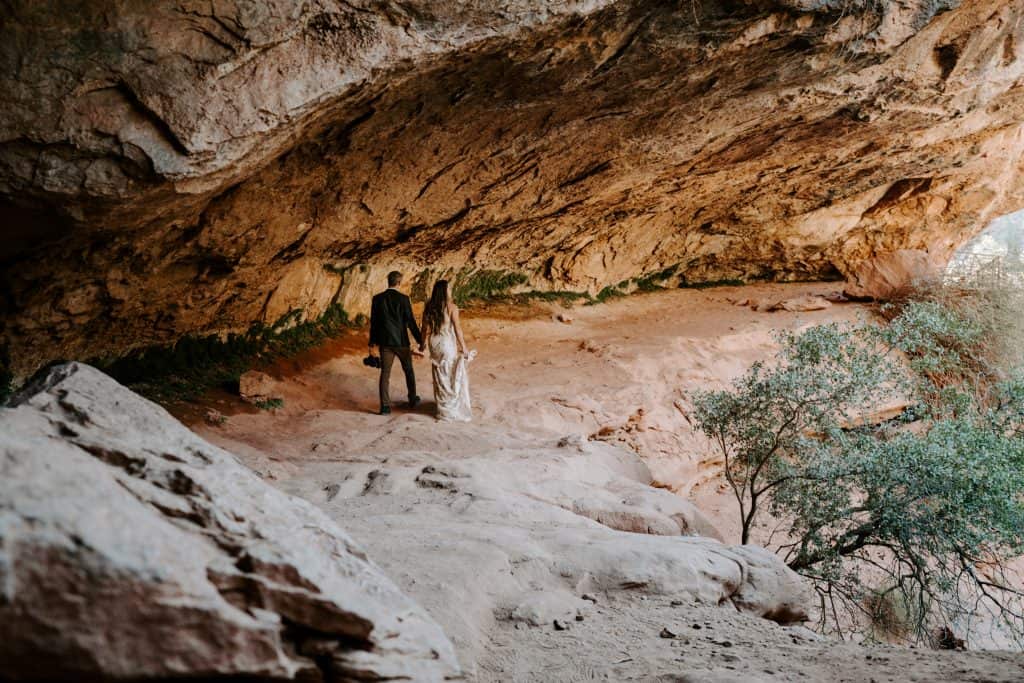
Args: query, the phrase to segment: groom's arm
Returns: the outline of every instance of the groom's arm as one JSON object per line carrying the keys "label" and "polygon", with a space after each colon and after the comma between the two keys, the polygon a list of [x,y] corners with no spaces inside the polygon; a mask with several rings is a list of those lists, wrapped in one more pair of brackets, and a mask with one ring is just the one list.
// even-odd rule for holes
{"label": "groom's arm", "polygon": [[421,332],[415,320],[410,300],[407,296],[404,301],[405,313],[407,324],[418,345],[422,346],[423,341]]}
{"label": "groom's arm", "polygon": [[379,310],[379,302],[376,297],[372,301],[371,307],[370,326],[369,346],[372,347],[376,345],[379,346],[380,328],[380,324],[381,316]]}

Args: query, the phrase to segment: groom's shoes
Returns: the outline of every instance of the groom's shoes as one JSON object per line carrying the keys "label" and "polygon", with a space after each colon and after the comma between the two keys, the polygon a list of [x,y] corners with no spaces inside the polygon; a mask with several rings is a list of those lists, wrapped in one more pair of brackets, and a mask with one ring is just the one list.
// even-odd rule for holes
{"label": "groom's shoes", "polygon": [[418,406],[421,400],[419,396],[413,396],[409,401],[409,408],[414,409]]}
{"label": "groom's shoes", "polygon": [[379,415],[390,415],[391,413],[391,408],[387,406],[385,406],[380,409]]}

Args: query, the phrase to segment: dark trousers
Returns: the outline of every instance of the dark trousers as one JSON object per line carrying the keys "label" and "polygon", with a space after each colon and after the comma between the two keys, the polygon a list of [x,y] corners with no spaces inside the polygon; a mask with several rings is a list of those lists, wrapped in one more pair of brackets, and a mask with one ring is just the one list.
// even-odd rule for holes
{"label": "dark trousers", "polygon": [[381,368],[379,386],[380,403],[382,408],[391,406],[389,391],[390,376],[393,363],[396,357],[398,358],[405,376],[409,400],[412,401],[416,395],[415,380],[411,349],[407,347],[382,347],[381,352]]}

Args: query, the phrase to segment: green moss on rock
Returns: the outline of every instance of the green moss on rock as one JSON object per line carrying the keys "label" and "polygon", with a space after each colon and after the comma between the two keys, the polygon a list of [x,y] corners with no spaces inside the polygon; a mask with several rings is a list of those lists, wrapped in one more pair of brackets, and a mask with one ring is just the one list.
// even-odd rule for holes
{"label": "green moss on rock", "polygon": [[679,264],[675,264],[660,271],[633,279],[633,283],[637,291],[648,292],[665,289],[665,282],[675,275],[679,268]]}
{"label": "green moss on rock", "polygon": [[523,273],[484,269],[475,271],[463,271],[456,276],[453,285],[453,295],[456,302],[461,305],[472,300],[492,300],[504,298],[510,295],[513,288],[528,282],[528,277]]}
{"label": "green moss on rock", "polygon": [[624,297],[627,293],[620,287],[621,283],[618,285],[610,285],[605,287],[587,303],[594,304],[603,303],[613,299]]}
{"label": "green moss on rock", "polygon": [[302,321],[302,310],[292,310],[272,325],[254,324],[245,333],[228,335],[186,336],[171,346],[156,346],[140,349],[115,359],[96,358],[88,361],[139,393],[158,401],[190,400],[216,386],[234,387],[241,374],[259,363],[296,354],[313,347],[353,326],[347,314],[339,304],[333,304],[316,320]]}
{"label": "green moss on rock", "polygon": [[269,398],[255,401],[253,405],[257,408],[263,410],[272,410],[282,408],[284,405],[284,400],[280,398]]}

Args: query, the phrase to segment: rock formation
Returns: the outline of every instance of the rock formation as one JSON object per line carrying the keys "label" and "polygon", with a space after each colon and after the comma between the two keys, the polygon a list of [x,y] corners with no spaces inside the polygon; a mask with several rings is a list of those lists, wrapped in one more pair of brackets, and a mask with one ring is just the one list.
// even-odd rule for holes
{"label": "rock formation", "polygon": [[[651,472],[635,453],[599,440],[560,446],[530,430],[515,432],[482,419],[479,423],[448,425],[406,414],[383,426],[377,421],[330,436],[347,442],[344,447],[292,458],[287,453],[303,449],[300,439],[276,456],[290,468],[281,472],[276,485],[321,507],[332,519],[342,520],[401,587],[416,599],[443,625],[470,680],[508,680],[510,676],[494,673],[494,648],[508,641],[507,628],[550,630],[554,622],[574,625],[577,614],[592,619],[593,601],[627,603],[641,611],[645,603],[700,605],[789,625],[807,620],[811,604],[810,588],[774,554],[754,545],[729,545],[712,537],[720,534],[692,504],[667,490],[651,487]],[[310,439],[324,420],[335,426],[358,424],[363,416],[326,411],[303,421]],[[266,458],[247,437],[238,445],[242,460],[259,471],[265,468]],[[605,621],[609,634],[637,626],[630,617],[616,623]],[[567,649],[565,665],[587,666]]]}
{"label": "rock formation", "polygon": [[443,273],[467,282],[482,271],[506,273],[521,288],[594,292],[628,279],[660,273],[667,284],[724,279],[834,277],[876,253],[924,248],[941,260],[993,216],[1024,205],[1020,175],[1024,102],[1020,89],[1024,0],[910,0],[898,3],[849,0],[683,0],[673,3],[609,0],[480,2],[339,0],[154,4],[137,0],[37,3],[9,2],[0,54],[0,83],[8,99],[0,115],[0,199],[4,249],[0,262],[0,337],[19,377],[55,356],[81,358],[274,320],[293,306],[313,316],[335,301],[354,314],[366,308],[366,294],[393,265],[414,273],[421,288]]}
{"label": "rock formation", "polygon": [[[511,621],[540,626],[587,611],[589,592],[610,599],[660,598],[716,606],[789,625],[807,618],[808,593],[800,578],[768,551],[695,535],[718,533],[692,505],[667,491],[650,487],[650,473],[637,456],[604,442],[540,446],[486,426],[423,435],[410,452],[406,433],[384,433],[365,449],[350,449],[344,461],[311,459],[279,486],[308,499],[310,504],[270,486],[226,452],[201,439],[156,406],[88,366],[74,363],[54,367],[0,412],[0,679],[233,677],[436,680],[460,672],[451,643],[431,617],[402,593],[330,517],[355,525],[389,572],[416,594],[443,624],[472,675],[496,629]],[[481,456],[430,451],[437,441],[455,447],[460,438]]]}
{"label": "rock formation", "polygon": [[850,272],[844,294],[850,297],[882,300],[908,293],[916,287],[924,287],[941,279],[941,270],[929,254],[921,250],[911,250],[901,249],[859,262]]}
{"label": "rock formation", "polygon": [[286,679],[303,673],[311,680],[441,679],[459,672],[449,640],[424,610],[407,598],[339,527],[312,506],[270,487],[226,452],[202,440],[159,408],[88,366],[69,364],[57,367],[0,415],[0,679],[60,680],[251,677]]}

